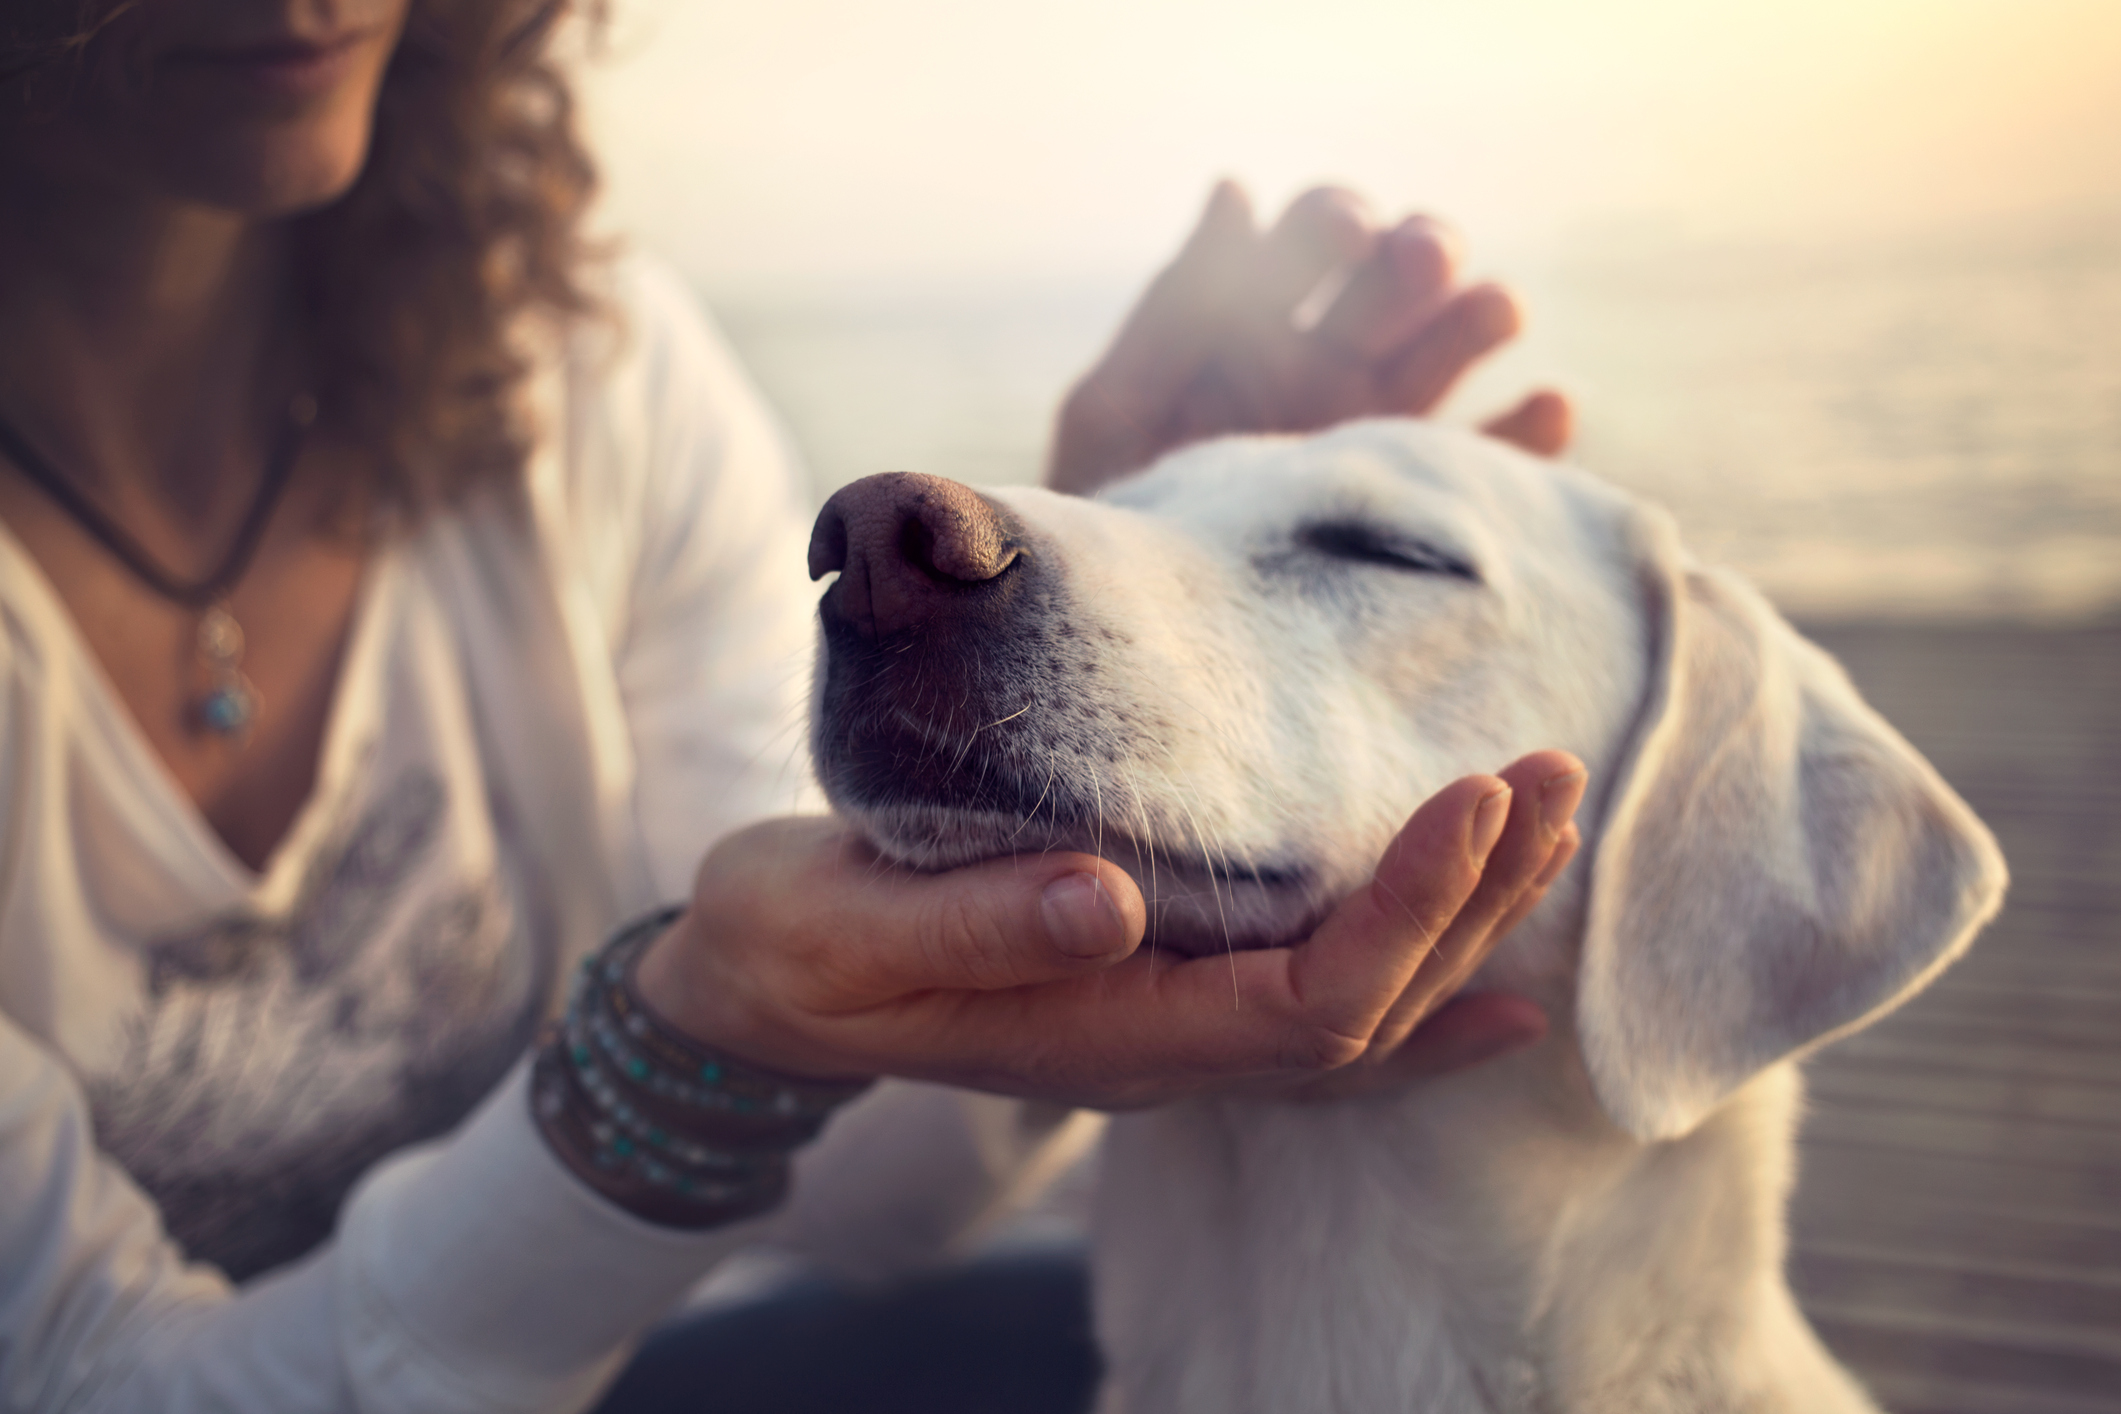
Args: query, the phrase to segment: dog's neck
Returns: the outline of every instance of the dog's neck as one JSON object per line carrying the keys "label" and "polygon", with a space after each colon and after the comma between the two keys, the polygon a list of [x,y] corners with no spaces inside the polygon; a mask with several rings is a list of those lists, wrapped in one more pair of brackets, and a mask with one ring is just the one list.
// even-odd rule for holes
{"label": "dog's neck", "polygon": [[[1616,1128],[1597,1107],[1566,1008],[1568,949],[1534,922],[1499,961],[1497,971],[1550,1006],[1553,1034],[1531,1050],[1402,1093],[1319,1106],[1213,1099],[1116,1121],[1104,1155],[1097,1242],[1100,1336],[1129,1414],[1281,1414],[1297,1408],[1367,1414],[1382,1410],[1715,1414],[1726,1409],[1814,1414],[1871,1409],[1800,1320],[1780,1272],[1800,1083],[1793,1066],[1769,1069],[1683,1139],[1645,1146]],[[1572,924],[1566,900],[1548,919]]]}

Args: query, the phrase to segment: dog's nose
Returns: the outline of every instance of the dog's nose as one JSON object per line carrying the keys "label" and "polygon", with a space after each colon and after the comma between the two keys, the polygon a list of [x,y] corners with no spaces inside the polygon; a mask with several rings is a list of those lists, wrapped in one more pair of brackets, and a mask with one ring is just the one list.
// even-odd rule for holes
{"label": "dog's nose", "polygon": [[814,526],[807,559],[812,580],[837,570],[841,578],[826,594],[824,612],[873,640],[954,614],[1015,566],[1024,552],[1012,525],[999,508],[970,488],[944,478],[913,473],[884,473],[864,478],[839,490],[827,501]]}

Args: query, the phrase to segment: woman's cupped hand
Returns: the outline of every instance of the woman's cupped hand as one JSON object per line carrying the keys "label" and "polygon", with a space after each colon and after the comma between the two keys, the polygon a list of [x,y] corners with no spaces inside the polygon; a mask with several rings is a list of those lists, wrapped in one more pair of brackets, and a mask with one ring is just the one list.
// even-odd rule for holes
{"label": "woman's cupped hand", "polygon": [[1124,1110],[1236,1086],[1300,1099],[1336,1097],[1444,1073],[1538,1040],[1546,1021],[1533,1002],[1506,993],[1457,993],[1510,928],[1535,906],[1578,846],[1573,814],[1585,788],[1582,764],[1563,752],[1537,751],[1500,772],[1456,780],[1423,803],[1388,846],[1370,882],[1347,897],[1309,937],[1282,947],[1180,959],[1142,947],[1148,913],[1136,882],[1108,860],[1061,852],[1003,858],[929,875],[889,865],[841,822],[824,818],[773,819],[727,837],[703,862],[688,911],[644,955],[635,981],[650,1005],[687,1034],[758,1064],[809,1077],[891,1075],[1071,1104]]}

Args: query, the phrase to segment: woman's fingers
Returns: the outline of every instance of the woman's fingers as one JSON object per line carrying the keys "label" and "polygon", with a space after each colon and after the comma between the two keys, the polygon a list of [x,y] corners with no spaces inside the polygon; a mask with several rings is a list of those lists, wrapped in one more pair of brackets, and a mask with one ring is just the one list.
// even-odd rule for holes
{"label": "woman's fingers", "polygon": [[1508,934],[1536,907],[1578,852],[1581,840],[1578,828],[1572,821],[1564,829],[1545,865],[1515,903],[1494,926],[1494,933],[1499,938]]}
{"label": "woman's fingers", "polygon": [[1423,804],[1387,848],[1369,884],[1347,898],[1296,953],[1293,982],[1324,1024],[1358,1041],[1352,1059],[1368,1046],[1380,1022],[1435,950],[1447,940],[1454,921],[1479,890],[1489,858],[1500,846],[1513,812],[1513,790],[1505,779],[1476,775],[1452,784]]}
{"label": "woman's fingers", "polygon": [[1435,1007],[1476,971],[1507,931],[1507,925],[1530,910],[1558,872],[1551,864],[1583,795],[1587,777],[1581,762],[1567,752],[1541,751],[1518,760],[1499,774],[1513,789],[1508,827],[1487,861],[1478,886],[1450,921],[1432,954],[1394,1002],[1374,1033],[1371,1055],[1380,1061],[1402,1045]]}
{"label": "woman's fingers", "polygon": [[1377,242],[1373,256],[1354,270],[1344,287],[1317,322],[1312,333],[1321,343],[1347,351],[1364,364],[1375,363],[1412,338],[1439,307],[1455,283],[1462,249],[1457,236],[1441,223],[1422,216],[1408,218]]}
{"label": "woman's fingers", "polygon": [[[1516,762],[1497,777],[1472,777],[1455,783],[1424,804],[1388,849],[1371,884],[1350,897],[1307,941],[1294,947],[1185,962],[1165,980],[1161,1039],[1196,1045],[1175,1017],[1200,1020],[1249,1052],[1232,1054],[1231,1065],[1281,1077],[1267,1092],[1314,1099],[1356,1093],[1459,1067],[1533,1041],[1544,1031],[1545,1017],[1530,1000],[1503,996],[1450,1010],[1433,1032],[1416,1024],[1484,959],[1511,907],[1552,877],[1553,820],[1566,818],[1582,794],[1582,765],[1564,752],[1540,752]],[[1100,989],[1124,990],[1128,972],[1148,962],[1139,955],[1087,984]],[[1246,1020],[1209,1010],[1226,988]],[[1310,1071],[1292,1092],[1286,1081]]]}
{"label": "woman's fingers", "polygon": [[1571,818],[1582,797],[1586,778],[1579,761],[1564,752],[1539,752],[1513,763],[1499,777],[1512,786],[1510,820],[1482,873],[1482,879],[1377,1026],[1359,1061],[1302,1083],[1290,1096],[1305,1101],[1343,1098],[1448,1073],[1527,1045],[1543,1037],[1547,1020],[1535,1002],[1504,992],[1453,995],[1508,933],[1539,902],[1575,852],[1579,836]]}
{"label": "woman's fingers", "polygon": [[1345,188],[1319,186],[1293,200],[1261,243],[1257,264],[1244,296],[1265,327],[1278,332],[1289,329],[1292,312],[1333,272],[1369,262],[1380,240],[1367,206],[1360,196]]}
{"label": "woman's fingers", "polygon": [[1568,399],[1559,392],[1540,390],[1529,395],[1508,411],[1484,423],[1481,429],[1489,435],[1538,456],[1555,457],[1565,451],[1573,436],[1574,410]]}
{"label": "woman's fingers", "polygon": [[1213,315],[1213,346],[1176,400],[1168,426],[1171,447],[1228,433],[1308,430],[1361,414],[1366,377],[1339,359],[1321,359],[1315,338],[1296,321],[1308,297],[1341,272],[1367,264],[1379,239],[1366,206],[1355,192],[1322,186],[1297,197],[1265,235],[1258,238],[1239,278],[1231,281]]}
{"label": "woman's fingers", "polygon": [[1482,284],[1454,293],[1406,345],[1385,359],[1380,372],[1382,411],[1400,415],[1422,416],[1433,410],[1474,363],[1515,336],[1522,326],[1522,315],[1514,295],[1499,285]]}

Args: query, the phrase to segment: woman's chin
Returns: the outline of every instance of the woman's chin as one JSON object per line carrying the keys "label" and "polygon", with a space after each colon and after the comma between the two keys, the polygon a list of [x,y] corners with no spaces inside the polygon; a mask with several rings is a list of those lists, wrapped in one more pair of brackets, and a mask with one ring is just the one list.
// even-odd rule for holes
{"label": "woman's chin", "polygon": [[383,75],[396,35],[396,24],[376,24],[327,41],[301,42],[280,38],[224,42],[144,36],[96,67],[50,127],[75,129],[51,154],[126,179],[145,181],[160,197],[257,218],[283,217],[325,206],[351,189],[368,158]]}
{"label": "woman's chin", "polygon": [[270,121],[262,118],[245,123],[223,122],[220,131],[173,148],[157,174],[167,194],[177,199],[259,219],[293,216],[325,206],[343,196],[359,177],[367,155],[371,131],[366,112]]}

